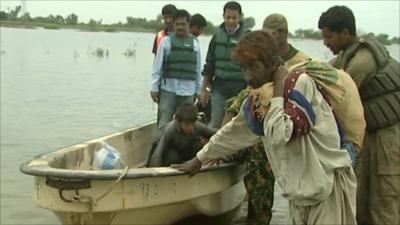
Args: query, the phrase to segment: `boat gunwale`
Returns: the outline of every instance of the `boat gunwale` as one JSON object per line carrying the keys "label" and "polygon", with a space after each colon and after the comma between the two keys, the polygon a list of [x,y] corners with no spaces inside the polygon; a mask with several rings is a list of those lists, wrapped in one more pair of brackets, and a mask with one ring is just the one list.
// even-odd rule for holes
{"label": "boat gunwale", "polygon": [[[57,150],[37,155],[30,159],[20,164],[19,170],[25,174],[35,176],[60,178],[86,180],[114,180],[119,178],[124,171],[124,169],[101,170],[85,169],[68,169],[55,167],[51,166],[51,162],[57,159],[61,155],[63,151],[67,151],[72,148],[76,148],[78,146],[84,146],[88,144],[92,144],[107,138],[111,138],[124,133],[143,128],[155,123],[156,122],[152,121],[147,123],[126,129],[107,135],[98,137],[84,142],[71,145],[72,146],[63,147]],[[122,179],[132,179],[154,177],[164,177],[171,176],[188,175],[188,173],[169,167],[133,167],[128,169],[128,170]],[[233,167],[240,163],[235,162],[231,162],[222,164],[203,167],[200,172],[204,172]]]}
{"label": "boat gunwale", "polygon": [[[29,175],[45,177],[62,178],[73,179],[96,180],[114,180],[120,177],[124,169],[102,170],[81,170],[63,169],[51,167],[47,164],[31,166],[29,164],[37,159],[32,159],[34,160],[29,160],[21,164],[19,170],[25,174]],[[140,178],[161,177],[174,176],[185,175],[189,175],[188,173],[169,167],[152,167],[148,168],[129,168],[126,174],[122,179],[136,179]],[[215,165],[206,167],[201,169],[200,173],[218,170],[237,166],[240,164],[236,162],[227,163],[221,164],[219,166]]]}

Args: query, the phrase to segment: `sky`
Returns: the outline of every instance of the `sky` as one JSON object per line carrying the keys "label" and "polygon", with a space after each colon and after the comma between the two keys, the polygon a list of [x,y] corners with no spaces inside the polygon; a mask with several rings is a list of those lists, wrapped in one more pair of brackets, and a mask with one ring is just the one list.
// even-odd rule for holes
{"label": "sky", "polygon": [[[241,5],[245,17],[254,17],[256,22],[254,29],[260,29],[266,16],[272,13],[280,13],[286,16],[289,24],[289,29],[293,34],[296,29],[311,29],[318,30],[317,24],[320,15],[330,7],[336,5],[345,5],[352,9],[355,16],[357,29],[363,33],[372,32],[376,34],[383,33],[387,34],[391,37],[395,36],[400,37],[400,16],[400,0],[380,1],[359,0],[357,1],[334,1],[330,0],[320,1],[290,1],[282,0],[278,1],[266,0],[262,1],[258,0],[249,0],[243,1],[237,0]],[[161,8],[166,4],[170,3],[174,4],[179,8],[188,10],[191,14],[200,13],[215,25],[222,23],[223,6],[227,1],[213,0],[215,1],[191,1],[187,0],[171,1],[145,1],[127,0],[123,1],[113,0],[96,1],[82,0],[78,1],[66,0],[25,0],[26,7],[26,11],[30,13],[31,17],[54,15],[60,14],[64,17],[72,13],[78,14],[79,22],[87,22],[92,18],[96,20],[102,19],[103,24],[108,24],[120,22],[126,23],[126,16],[145,18],[149,20],[154,19],[161,13]],[[16,6],[21,5],[23,0],[0,0],[0,9],[7,12]]]}

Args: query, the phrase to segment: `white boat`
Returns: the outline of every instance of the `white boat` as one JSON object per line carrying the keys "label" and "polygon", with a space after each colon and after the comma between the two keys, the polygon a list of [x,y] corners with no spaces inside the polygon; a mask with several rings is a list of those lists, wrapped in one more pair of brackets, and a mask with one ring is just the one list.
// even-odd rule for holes
{"label": "white boat", "polygon": [[[228,164],[217,167],[202,168],[201,172],[193,177],[175,169],[167,167],[149,168],[143,167],[155,133],[155,123],[150,123],[145,125],[126,130],[58,150],[51,153],[39,155],[33,159],[22,164],[20,168],[23,173],[34,176],[34,200],[41,207],[54,211],[59,220],[64,224],[174,224],[190,216],[205,215],[215,223],[227,224],[232,220],[246,194],[242,179],[244,175],[242,166],[235,164]],[[92,170],[94,152],[99,149],[103,140],[121,153],[122,159],[130,166],[124,169],[106,170]]]}

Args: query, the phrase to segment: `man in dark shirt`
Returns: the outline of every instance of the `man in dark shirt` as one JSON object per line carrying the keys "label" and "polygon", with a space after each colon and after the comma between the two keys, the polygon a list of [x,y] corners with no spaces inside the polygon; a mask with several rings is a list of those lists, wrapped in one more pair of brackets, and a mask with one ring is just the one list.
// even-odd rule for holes
{"label": "man in dark shirt", "polygon": [[203,71],[203,80],[200,101],[204,107],[211,99],[211,119],[210,126],[214,128],[219,128],[224,116],[224,111],[225,101],[230,98],[237,95],[240,91],[246,87],[246,83],[243,77],[239,63],[235,60],[231,60],[231,54],[236,45],[241,37],[245,34],[246,30],[241,20],[242,16],[242,12],[241,5],[233,0],[225,4],[223,10],[223,15],[224,21],[217,30],[210,42]]}
{"label": "man in dark shirt", "polygon": [[197,116],[198,112],[196,107],[190,103],[182,103],[177,109],[175,115],[175,119],[166,125],[161,133],[160,137],[153,146],[153,148],[150,152],[148,163],[148,167],[170,166],[172,164],[178,164],[193,158],[199,150],[203,147],[204,143],[203,138],[208,139],[216,132],[216,130],[209,128],[204,124],[197,122]]}

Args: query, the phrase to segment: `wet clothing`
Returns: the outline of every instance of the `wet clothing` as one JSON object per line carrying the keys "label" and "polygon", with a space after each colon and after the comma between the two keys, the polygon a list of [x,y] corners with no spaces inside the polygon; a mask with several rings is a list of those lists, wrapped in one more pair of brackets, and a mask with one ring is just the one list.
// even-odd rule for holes
{"label": "wet clothing", "polygon": [[[295,72],[290,75],[285,86],[285,98],[277,97],[270,99],[270,109],[261,123],[265,134],[262,138],[263,143],[276,180],[289,200],[290,205],[293,206],[289,212],[289,218],[292,223],[300,211],[307,211],[311,214],[304,214],[304,221],[308,221],[312,224],[340,224],[343,220],[348,224],[355,224],[355,178],[352,171],[350,158],[346,150],[341,149],[340,136],[337,124],[331,107],[325,99],[312,78],[304,73]],[[230,154],[259,142],[259,136],[255,135],[248,125],[243,105],[239,113],[236,117],[217,132],[203,148],[197,154],[197,158],[201,161],[218,158]],[[331,208],[338,203],[341,207]]]}
{"label": "wet clothing", "polygon": [[196,95],[200,95],[202,78],[201,73],[201,64],[200,45],[197,39],[193,37],[193,49],[196,59],[196,68],[195,79],[176,78],[180,76],[178,75],[169,74],[167,78],[165,75],[166,69],[166,63],[168,55],[172,52],[172,46],[171,37],[169,36],[162,39],[159,51],[157,53],[153,70],[151,92],[160,92],[160,98],[158,110],[158,128],[160,129],[165,126],[168,122],[172,120],[173,113],[174,113],[181,102],[193,102]]}
{"label": "wet clothing", "polygon": [[[367,131],[364,144],[364,148],[361,153],[361,164],[358,169],[357,174],[358,181],[357,198],[357,218],[358,224],[368,224],[379,225],[400,224],[400,144],[399,140],[400,134],[400,123],[398,122],[391,126],[373,131]],[[349,46],[343,51],[341,51],[337,58],[333,61],[332,65],[349,73],[356,83],[362,96],[361,91],[376,74],[379,69],[376,59],[371,50],[364,46],[355,43]],[[347,57],[349,51],[353,51],[351,58]],[[366,102],[361,95],[365,107]]]}
{"label": "wet clothing", "polygon": [[[224,108],[226,100],[236,95],[247,86],[243,76],[239,70],[240,67],[237,61],[230,59],[230,54],[241,36],[245,34],[245,29],[242,22],[240,22],[240,26],[231,34],[229,34],[225,27],[225,23],[222,23],[217,32],[212,38],[210,42],[202,75],[211,77],[211,88],[212,86],[211,95],[211,126],[218,129],[221,125],[224,114]],[[229,75],[233,73],[233,77]]]}
{"label": "wet clothing", "polygon": [[184,134],[181,128],[180,123],[175,120],[173,120],[165,127],[161,133],[159,138],[157,138],[156,143],[149,155],[148,160],[148,167],[170,166],[172,164],[177,164],[189,160],[194,157],[197,152],[203,147],[203,142],[202,144],[201,138],[205,138],[209,139],[216,131],[199,122],[195,122],[195,133],[191,135]]}

